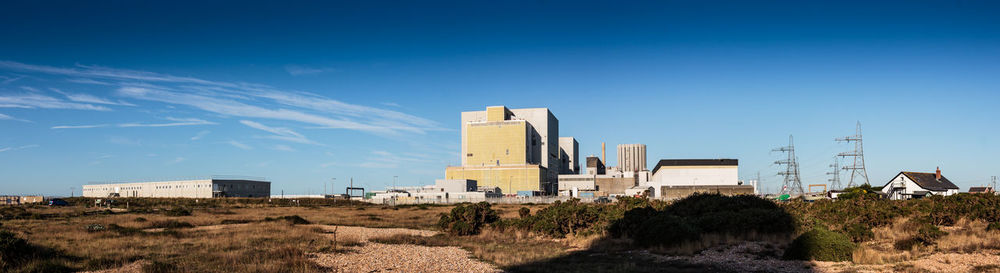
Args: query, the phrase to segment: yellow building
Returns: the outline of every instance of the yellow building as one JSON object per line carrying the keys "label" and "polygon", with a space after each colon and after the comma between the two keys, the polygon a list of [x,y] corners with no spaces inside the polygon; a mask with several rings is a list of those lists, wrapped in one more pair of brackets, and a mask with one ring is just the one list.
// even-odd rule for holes
{"label": "yellow building", "polygon": [[462,112],[462,166],[447,167],[445,179],[468,179],[477,181],[478,186],[499,187],[504,194],[515,194],[519,191],[531,191],[552,192],[555,188],[555,179],[559,166],[554,167],[548,165],[559,163],[558,143],[558,123],[554,116],[545,108],[511,110],[503,106],[493,106],[484,111]]}

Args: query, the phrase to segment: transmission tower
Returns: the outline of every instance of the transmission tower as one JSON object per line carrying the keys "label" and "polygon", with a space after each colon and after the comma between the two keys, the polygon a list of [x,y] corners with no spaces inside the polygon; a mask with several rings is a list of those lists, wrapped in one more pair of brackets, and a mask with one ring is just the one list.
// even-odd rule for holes
{"label": "transmission tower", "polygon": [[846,152],[838,154],[839,157],[853,157],[853,164],[850,166],[843,166],[842,169],[851,171],[851,177],[847,186],[851,187],[855,186],[855,177],[857,177],[860,183],[861,178],[863,178],[866,185],[870,185],[865,166],[861,126],[860,121],[858,121],[856,129],[856,134],[854,135],[836,139],[837,142],[841,142],[854,143],[854,150],[850,152]]}
{"label": "transmission tower", "polygon": [[782,188],[781,193],[797,193],[801,194],[805,192],[802,186],[799,174],[799,167],[798,165],[793,142],[793,138],[790,134],[789,139],[789,145],[773,149],[772,151],[777,151],[787,153],[787,159],[773,162],[779,165],[786,165],[786,170],[782,172],[778,172],[778,175],[784,176],[783,188]]}
{"label": "transmission tower", "polygon": [[834,157],[834,164],[830,164],[829,167],[831,167],[833,171],[825,173],[828,175],[832,175],[833,177],[827,180],[832,183],[831,184],[831,189],[837,190],[841,189],[840,174],[840,170],[839,161],[837,157]]}
{"label": "transmission tower", "polygon": [[997,190],[997,185],[998,177],[996,176],[992,176],[992,179],[991,186],[994,192],[998,191]]}

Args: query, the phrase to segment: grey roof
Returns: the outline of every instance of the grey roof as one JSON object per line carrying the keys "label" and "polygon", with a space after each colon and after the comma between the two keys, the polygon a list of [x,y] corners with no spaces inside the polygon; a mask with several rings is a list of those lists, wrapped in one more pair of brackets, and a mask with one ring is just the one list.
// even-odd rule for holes
{"label": "grey roof", "polygon": [[[960,188],[943,176],[939,179],[936,178],[936,173],[910,172],[903,171],[901,173],[922,188],[933,191],[943,191],[951,189],[959,190]],[[893,182],[891,181],[885,185],[887,186]]]}
{"label": "grey roof", "polygon": [[652,172],[655,173],[662,166],[738,166],[738,159],[661,159],[654,168]]}

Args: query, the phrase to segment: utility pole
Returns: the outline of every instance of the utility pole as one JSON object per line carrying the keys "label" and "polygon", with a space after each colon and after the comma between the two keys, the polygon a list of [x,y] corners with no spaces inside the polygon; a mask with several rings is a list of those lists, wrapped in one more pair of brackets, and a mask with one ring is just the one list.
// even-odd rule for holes
{"label": "utility pole", "polygon": [[789,135],[789,145],[773,149],[772,151],[777,151],[787,153],[787,159],[783,160],[775,161],[774,164],[782,165],[786,165],[786,170],[782,172],[778,172],[778,175],[784,176],[783,188],[781,193],[787,191],[790,193],[797,193],[802,194],[805,192],[802,186],[799,172],[799,168],[793,142],[793,136]]}
{"label": "utility pole", "polygon": [[830,164],[829,167],[831,167],[833,171],[825,173],[828,175],[832,175],[832,178],[828,179],[829,182],[831,182],[831,189],[836,190],[837,190],[841,189],[840,172],[839,162],[838,157],[834,157],[834,164]]}
{"label": "utility pole", "polygon": [[845,142],[849,143],[854,142],[855,146],[853,151],[838,154],[839,157],[853,157],[853,164],[850,166],[843,166],[842,169],[851,171],[851,177],[848,184],[848,188],[855,186],[855,177],[858,177],[859,182],[863,177],[865,185],[870,185],[865,166],[861,126],[860,121],[858,121],[855,135],[834,139],[838,142]]}

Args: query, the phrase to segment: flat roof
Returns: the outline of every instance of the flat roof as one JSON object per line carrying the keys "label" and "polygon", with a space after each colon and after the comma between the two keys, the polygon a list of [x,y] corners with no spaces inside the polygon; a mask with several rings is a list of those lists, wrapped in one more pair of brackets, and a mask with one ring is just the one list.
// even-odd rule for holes
{"label": "flat roof", "polygon": [[662,166],[738,166],[738,159],[661,159],[654,168],[652,172],[655,173]]}

